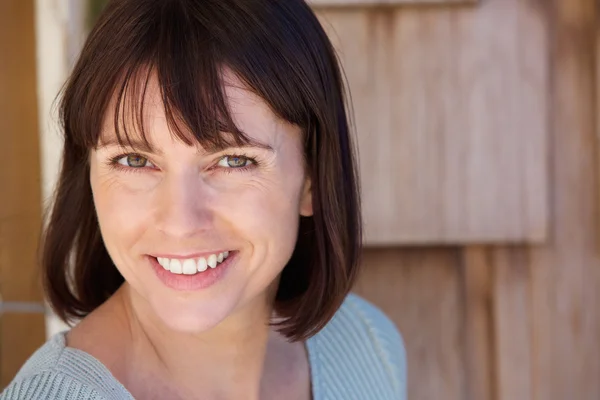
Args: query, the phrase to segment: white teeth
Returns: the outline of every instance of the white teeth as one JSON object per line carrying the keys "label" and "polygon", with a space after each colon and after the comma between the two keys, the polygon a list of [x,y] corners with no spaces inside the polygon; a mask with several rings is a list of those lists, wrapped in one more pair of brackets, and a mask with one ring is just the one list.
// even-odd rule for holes
{"label": "white teeth", "polygon": [[182,270],[184,275],[185,274],[192,275],[196,273],[197,273],[197,268],[195,260],[191,259],[186,259],[183,263]]}
{"label": "white teeth", "polygon": [[161,266],[166,270],[170,270],[170,260],[166,258],[158,258],[158,261]]}
{"label": "white teeth", "polygon": [[197,268],[198,272],[203,272],[207,270],[208,266],[207,262],[205,258],[201,257],[198,261],[198,266]]}
{"label": "white teeth", "polygon": [[183,273],[181,261],[177,259],[172,259],[170,262],[170,271],[173,273],[177,274],[181,274]]}
{"label": "white teeth", "polygon": [[207,263],[210,268],[215,268],[217,264],[217,258],[215,254],[213,254],[208,257]]}
{"label": "white teeth", "polygon": [[201,257],[197,259],[187,259],[183,260],[179,259],[173,259],[158,257],[157,260],[160,265],[166,270],[176,274],[181,274],[192,275],[198,272],[204,272],[209,268],[213,269],[217,267],[217,265],[223,262],[229,255],[229,250],[221,253],[211,255],[207,257]]}

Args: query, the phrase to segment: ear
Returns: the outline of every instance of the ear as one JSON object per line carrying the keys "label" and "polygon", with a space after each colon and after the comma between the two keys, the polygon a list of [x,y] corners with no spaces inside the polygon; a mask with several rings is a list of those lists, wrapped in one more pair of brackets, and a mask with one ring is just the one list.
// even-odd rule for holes
{"label": "ear", "polygon": [[311,178],[306,178],[301,195],[300,202],[300,215],[306,217],[313,216],[312,193]]}

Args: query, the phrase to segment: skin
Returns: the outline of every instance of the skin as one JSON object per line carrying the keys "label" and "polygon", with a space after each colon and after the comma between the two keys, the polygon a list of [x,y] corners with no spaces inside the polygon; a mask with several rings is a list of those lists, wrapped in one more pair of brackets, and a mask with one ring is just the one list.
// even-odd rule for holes
{"label": "skin", "polygon": [[[263,101],[244,87],[236,77],[228,73],[225,77],[227,98],[239,129],[264,146],[227,149],[218,153],[209,153],[199,146],[189,146],[177,139],[168,127],[156,79],[151,79],[146,98],[144,122],[148,138],[155,152],[120,147],[113,143],[112,114],[106,115],[101,144],[90,154],[90,180],[102,235],[109,254],[126,281],[116,294],[71,330],[67,338],[69,346],[84,350],[102,361],[119,381],[137,398],[269,399],[273,398],[310,399],[309,367],[304,343],[290,343],[267,325],[273,314],[273,300],[279,277],[295,246],[299,217],[312,215],[310,182],[305,173],[301,129],[277,118]],[[156,276],[150,265],[149,256],[154,254],[184,255],[225,250],[238,251],[236,258],[224,279],[207,288],[195,291],[176,291],[165,286]],[[256,164],[246,158],[233,162],[225,156],[234,154],[256,159]],[[126,158],[127,153],[136,153],[138,158]],[[116,166],[109,161],[117,158]]]}

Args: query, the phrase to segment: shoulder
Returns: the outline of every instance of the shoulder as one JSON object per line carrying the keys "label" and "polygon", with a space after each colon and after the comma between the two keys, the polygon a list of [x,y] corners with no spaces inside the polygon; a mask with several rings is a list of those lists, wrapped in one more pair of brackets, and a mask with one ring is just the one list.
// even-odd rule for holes
{"label": "shoulder", "polygon": [[351,324],[356,329],[363,332],[370,339],[363,343],[372,350],[376,351],[382,360],[397,377],[404,379],[406,372],[406,356],[404,342],[399,330],[386,314],[385,314],[377,307],[363,298],[355,294],[350,294],[343,304],[339,312],[340,318]]}
{"label": "shoulder", "polygon": [[351,318],[360,321],[361,325],[370,333],[373,340],[373,345],[380,346],[404,353],[404,343],[401,334],[396,326],[387,315],[383,313],[380,309],[360,296],[354,294],[350,294],[345,301],[340,311],[347,314]]}
{"label": "shoulder", "polygon": [[121,399],[124,397],[114,396],[119,390],[118,385],[111,385],[109,377],[105,376],[102,367],[96,359],[95,363],[91,356],[66,348],[65,343],[64,333],[58,333],[41,347],[26,361],[13,380],[0,394],[0,400],[29,400],[54,399],[69,400],[73,399],[96,400]]}
{"label": "shoulder", "polygon": [[99,391],[92,387],[83,383],[74,377],[64,372],[49,370],[45,370],[13,380],[9,385],[0,395],[0,400],[44,400],[48,399],[65,400],[105,400],[109,399]]}
{"label": "shoulder", "polygon": [[334,317],[318,335],[321,345],[329,347],[328,353],[337,360],[343,360],[350,375],[362,371],[367,365],[375,375],[372,379],[386,381],[397,397],[402,399],[406,398],[406,354],[403,339],[395,324],[376,306],[356,294],[349,294]]}

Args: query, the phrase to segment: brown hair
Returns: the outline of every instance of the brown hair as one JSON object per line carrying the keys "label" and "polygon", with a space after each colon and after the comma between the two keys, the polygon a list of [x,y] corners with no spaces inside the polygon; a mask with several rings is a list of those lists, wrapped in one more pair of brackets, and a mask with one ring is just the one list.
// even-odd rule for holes
{"label": "brown hair", "polygon": [[124,281],[110,258],[101,237],[90,186],[88,158],[90,150],[97,146],[103,119],[113,97],[118,98],[114,123],[119,141],[130,140],[123,127],[124,109],[129,103],[140,127],[143,101],[125,101],[128,96],[144,96],[151,69],[156,73],[170,126],[179,138],[190,145],[193,139],[203,146],[227,147],[225,136],[239,144],[249,140],[233,123],[223,91],[222,68],[228,67],[281,118],[300,127],[304,133],[307,166],[311,176],[314,216],[301,218],[296,249],[283,271],[274,307],[285,320],[277,328],[292,341],[311,337],[329,321],[353,285],[359,262],[361,239],[360,203],[354,149],[351,140],[341,71],[333,48],[315,15],[304,0],[114,0],[109,3],[91,32],[62,94],[59,116],[64,130],[63,159],[55,196],[42,244],[43,281],[50,302],[57,315],[66,322],[85,316],[109,298]]}

